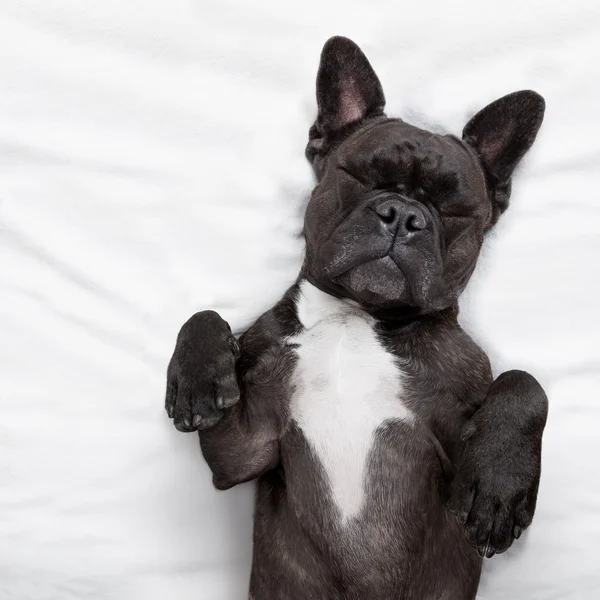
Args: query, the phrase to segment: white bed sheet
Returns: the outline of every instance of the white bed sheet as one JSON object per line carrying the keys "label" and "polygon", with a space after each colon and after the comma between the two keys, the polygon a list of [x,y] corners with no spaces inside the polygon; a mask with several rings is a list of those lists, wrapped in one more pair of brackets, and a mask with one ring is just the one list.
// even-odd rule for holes
{"label": "white bed sheet", "polygon": [[528,368],[547,386],[551,404],[538,509],[533,527],[510,552],[485,562],[481,599],[568,600],[600,598],[600,329],[599,324],[600,184],[600,7],[596,0],[475,2],[325,2],[149,0],[60,1],[2,0],[0,9],[0,596],[4,600],[159,600],[236,600],[246,593],[250,557],[252,484],[218,494],[199,454],[196,436],[177,433],[162,410],[165,370],[180,324],[197,309],[218,309],[239,332],[269,307],[295,277],[301,259],[300,216],[312,179],[302,153],[314,110],[314,81],[321,45],[332,34],[345,34],[361,44],[384,82],[390,113],[424,125],[436,123],[457,134],[472,112],[509,91],[532,87],[547,97],[547,118],[537,144],[515,184],[512,206],[490,242],[463,304],[463,320],[491,355],[497,372],[510,367]]}

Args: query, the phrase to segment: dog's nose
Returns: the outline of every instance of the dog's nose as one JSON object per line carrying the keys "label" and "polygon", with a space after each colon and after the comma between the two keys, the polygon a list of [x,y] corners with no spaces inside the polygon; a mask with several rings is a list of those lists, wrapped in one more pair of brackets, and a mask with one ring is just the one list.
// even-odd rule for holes
{"label": "dog's nose", "polygon": [[387,229],[396,233],[402,236],[407,236],[415,232],[425,229],[427,225],[426,217],[422,210],[415,204],[409,203],[400,199],[389,198],[377,204],[374,208],[376,213],[384,224]]}

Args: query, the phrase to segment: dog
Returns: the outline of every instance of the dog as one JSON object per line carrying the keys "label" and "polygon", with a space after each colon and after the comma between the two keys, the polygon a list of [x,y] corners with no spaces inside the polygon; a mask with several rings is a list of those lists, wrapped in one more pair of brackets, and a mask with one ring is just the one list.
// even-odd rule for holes
{"label": "dog", "polygon": [[306,155],[317,179],[304,219],[305,258],[296,284],[237,341],[227,323],[214,311],[198,312],[181,328],[167,374],[166,410],[179,431],[198,431],[201,449],[219,491],[257,478],[250,598],[256,600],[472,600],[476,595],[483,559],[505,551],[533,520],[540,478],[542,437],[547,417],[547,397],[536,379],[522,371],[505,372],[493,381],[488,357],[459,326],[457,302],[475,267],[484,238],[508,206],[513,171],[533,143],[543,120],[545,102],[536,92],[520,90],[486,106],[467,123],[461,137],[431,133],[384,114],[385,99],[379,79],[360,48],[347,38],[333,37],[323,47],[317,78],[318,117],[310,129]]}

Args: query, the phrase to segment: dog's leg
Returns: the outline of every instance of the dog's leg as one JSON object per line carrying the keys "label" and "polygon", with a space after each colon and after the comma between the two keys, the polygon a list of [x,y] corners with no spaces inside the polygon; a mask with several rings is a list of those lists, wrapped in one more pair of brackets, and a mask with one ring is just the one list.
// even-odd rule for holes
{"label": "dog's leg", "polygon": [[257,337],[262,342],[261,351],[266,347],[266,335],[261,336],[260,320],[241,340],[241,350],[228,325],[215,311],[204,311],[193,316],[181,329],[167,375],[166,410],[179,431],[199,430],[200,442],[203,454],[213,473],[213,482],[218,489],[225,489],[256,477],[277,466],[279,459],[279,431],[276,404],[245,385],[238,386],[243,377],[236,368],[242,362],[250,362],[242,354],[253,350],[244,348],[244,337],[250,333],[255,346]]}
{"label": "dog's leg", "polygon": [[535,511],[541,468],[542,435],[546,423],[548,407],[547,397],[540,385],[532,376],[522,371],[508,371],[494,381],[481,407],[466,425],[463,434],[464,446],[453,487],[451,505],[464,525],[466,534],[481,555],[489,558],[497,553],[504,552],[531,522]]}

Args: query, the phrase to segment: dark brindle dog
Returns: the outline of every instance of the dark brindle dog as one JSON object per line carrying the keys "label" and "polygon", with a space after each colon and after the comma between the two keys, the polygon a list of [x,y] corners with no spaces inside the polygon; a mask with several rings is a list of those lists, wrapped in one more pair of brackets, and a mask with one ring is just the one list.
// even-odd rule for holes
{"label": "dark brindle dog", "polygon": [[508,205],[513,170],[534,141],[544,114],[544,100],[533,91],[516,92],[490,104],[467,123],[462,138],[434,134],[385,116],[382,86],[367,59],[354,43],[338,36],[325,44],[317,79],[318,118],[310,130],[307,154],[318,180],[305,215],[306,258],[296,284],[236,342],[227,324],[214,311],[199,312],[182,327],[168,372],[167,411],[180,431],[200,430],[200,444],[218,490],[258,478],[250,597],[256,600],[467,600],[475,598],[483,557],[505,551],[532,521],[540,476],[541,444],[547,413],[547,397],[533,377],[521,371],[506,372],[493,382],[487,356],[457,324],[457,301],[475,266],[485,235]]}

